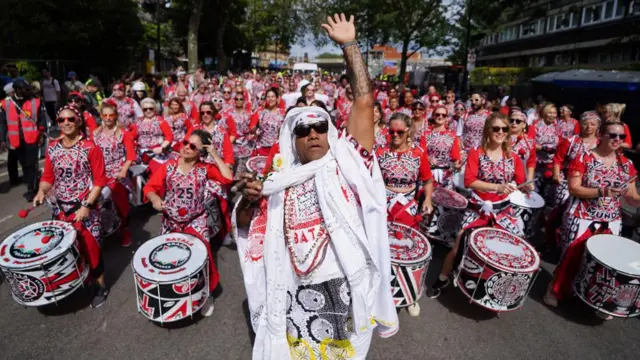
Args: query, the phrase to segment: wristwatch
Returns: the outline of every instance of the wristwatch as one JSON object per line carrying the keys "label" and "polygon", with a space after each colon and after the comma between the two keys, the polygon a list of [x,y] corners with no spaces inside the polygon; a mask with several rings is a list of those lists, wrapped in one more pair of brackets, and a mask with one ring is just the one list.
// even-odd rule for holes
{"label": "wristwatch", "polygon": [[84,200],[81,203],[81,207],[91,208],[92,204],[91,205],[88,201]]}
{"label": "wristwatch", "polygon": [[346,47],[354,45],[358,45],[359,47],[359,44],[357,40],[353,40],[345,43],[339,46],[343,51]]}

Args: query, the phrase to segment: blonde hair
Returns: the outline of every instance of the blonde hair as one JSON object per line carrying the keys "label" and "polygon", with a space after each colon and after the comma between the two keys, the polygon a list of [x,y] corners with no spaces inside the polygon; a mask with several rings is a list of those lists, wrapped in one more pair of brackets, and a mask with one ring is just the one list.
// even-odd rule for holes
{"label": "blonde hair", "polygon": [[140,101],[140,105],[141,107],[147,104],[149,104],[153,106],[155,109],[156,105],[156,101],[152,98],[147,97]]}
{"label": "blonde hair", "polygon": [[540,115],[543,119],[546,112],[548,108],[552,108],[556,109],[556,114],[558,110],[555,104],[550,102],[546,102],[548,103],[543,104],[542,108],[541,106]]}
{"label": "blonde hair", "polygon": [[620,122],[625,109],[626,109],[626,104],[618,103],[609,103],[605,105],[605,107],[608,113],[612,115],[612,120],[616,122]]}
{"label": "blonde hair", "polygon": [[[493,124],[495,120],[501,121],[507,127],[509,127],[509,122],[506,115],[496,112],[494,112],[486,119],[483,130],[481,147],[486,151],[490,142],[492,130]],[[507,158],[511,158],[511,153],[510,144],[509,131],[507,130],[506,136],[504,141],[501,146],[503,151],[503,156]]]}
{"label": "blonde hair", "polygon": [[[392,121],[397,120],[403,121],[405,124],[407,128],[408,132],[408,136],[407,140],[412,141],[414,134],[415,131],[413,127],[414,124],[412,118],[407,115],[403,113],[397,112],[392,114],[389,120],[388,125],[390,126]],[[382,122],[382,117],[381,120]]]}
{"label": "blonde hair", "polygon": [[[107,102],[103,102],[101,106],[100,107],[100,115],[102,115],[103,110],[106,109],[111,109],[114,113],[116,115],[115,120],[115,128],[116,126],[115,136],[118,137],[122,134],[123,130],[123,127],[119,120],[119,114],[117,110],[117,105]],[[93,133],[98,134],[102,132],[104,126],[104,122]]]}

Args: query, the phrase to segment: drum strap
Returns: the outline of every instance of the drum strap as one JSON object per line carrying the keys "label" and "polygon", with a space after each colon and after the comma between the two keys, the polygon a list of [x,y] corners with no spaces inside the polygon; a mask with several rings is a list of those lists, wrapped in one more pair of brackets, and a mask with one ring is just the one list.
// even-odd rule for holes
{"label": "drum strap", "polygon": [[[77,200],[72,201],[68,202],[57,200],[57,204],[59,209],[66,215],[64,216],[70,216],[70,215],[75,213],[81,206],[81,202]],[[62,205],[72,206],[69,210],[65,211],[63,210],[64,208]]]}
{"label": "drum strap", "polygon": [[[496,213],[501,211],[512,205],[511,204],[509,200],[504,200],[503,201],[495,203],[493,203],[493,212]],[[482,205],[470,201],[469,204],[469,208],[475,211],[479,211],[482,207]]]}
{"label": "drum strap", "polygon": [[170,219],[171,221],[180,224],[182,228],[183,227],[187,225],[200,216],[205,213],[206,210],[204,210],[191,218],[188,220],[183,221],[179,221],[170,216],[167,212],[163,211],[163,215]]}

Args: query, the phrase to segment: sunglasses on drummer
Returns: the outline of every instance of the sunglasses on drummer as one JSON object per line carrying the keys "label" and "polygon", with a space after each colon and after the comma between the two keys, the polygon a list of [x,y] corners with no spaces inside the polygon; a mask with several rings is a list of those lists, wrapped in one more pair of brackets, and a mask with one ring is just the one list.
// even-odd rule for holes
{"label": "sunglasses on drummer", "polygon": [[204,110],[200,112],[202,115],[213,115],[213,111],[211,110]]}
{"label": "sunglasses on drummer", "polygon": [[58,117],[57,119],[57,123],[60,124],[65,123],[63,122],[67,121],[71,123],[75,123],[77,119],[75,116],[73,117]]}
{"label": "sunglasses on drummer", "polygon": [[626,134],[611,133],[607,133],[607,136],[612,140],[619,139],[623,141],[626,139]]}
{"label": "sunglasses on drummer", "polygon": [[447,116],[447,114],[443,113],[434,113],[433,116],[434,118],[438,118],[443,117],[443,118]]}
{"label": "sunglasses on drummer", "polygon": [[510,123],[515,124],[520,124],[524,122],[523,120],[519,119],[511,118],[510,121]]}
{"label": "sunglasses on drummer", "polygon": [[390,130],[388,131],[391,137],[392,136],[396,135],[400,136],[404,136],[404,135],[406,132],[406,130]]}
{"label": "sunglasses on drummer", "polygon": [[501,130],[504,133],[508,133],[509,129],[509,127],[503,127],[495,126],[491,128],[494,133],[499,133]]}
{"label": "sunglasses on drummer", "polygon": [[317,134],[324,134],[328,132],[329,125],[327,121],[318,122],[311,124],[299,125],[294,128],[293,132],[296,137],[301,138],[309,136],[309,135],[313,129]]}
{"label": "sunglasses on drummer", "polygon": [[182,142],[184,146],[189,148],[190,150],[194,151],[198,151],[198,149],[196,145],[192,143],[187,140],[183,140],[183,142]]}
{"label": "sunglasses on drummer", "polygon": [[155,111],[155,108],[151,107],[147,107],[149,108],[143,108],[143,111],[146,112],[148,111],[151,112]]}

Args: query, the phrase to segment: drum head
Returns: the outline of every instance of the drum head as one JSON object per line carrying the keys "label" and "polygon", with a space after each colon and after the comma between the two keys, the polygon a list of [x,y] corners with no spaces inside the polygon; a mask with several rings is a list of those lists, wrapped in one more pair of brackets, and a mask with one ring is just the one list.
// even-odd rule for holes
{"label": "drum head", "polygon": [[76,231],[72,224],[61,221],[46,221],[44,222],[38,222],[21,229],[10,235],[0,244],[0,267],[8,269],[24,269],[33,267],[41,264],[49,260],[54,259],[71,248],[76,238]]}
{"label": "drum head", "polygon": [[620,236],[602,234],[593,236],[587,240],[587,251],[605,265],[618,271],[634,276],[640,276],[640,244]]}
{"label": "drum head", "polygon": [[177,233],[171,233],[152,238],[139,247],[134,256],[132,265],[135,273],[146,279],[161,282],[171,282],[191,275],[197,272],[207,261],[207,248],[200,240],[190,235]]}
{"label": "drum head", "polygon": [[255,156],[257,157],[252,157],[247,160],[246,165],[247,169],[251,172],[255,172],[259,174],[262,174],[266,165],[267,157],[265,156]]}
{"label": "drum head", "polygon": [[488,263],[500,269],[512,272],[531,272],[537,270],[540,266],[540,259],[535,249],[524,240],[506,231],[492,228],[481,228],[472,232],[469,238],[469,244],[473,251]]}
{"label": "drum head", "polygon": [[412,264],[421,263],[427,260],[431,257],[431,247],[426,237],[418,231],[408,226],[398,223],[388,223],[388,228],[390,248],[391,262],[398,264]]}
{"label": "drum head", "polygon": [[517,190],[512,193],[509,197],[511,203],[522,207],[535,209],[544,208],[545,202],[541,195],[536,192],[531,192],[528,194]]}
{"label": "drum head", "polygon": [[432,196],[432,201],[436,204],[449,208],[458,209],[465,209],[468,204],[468,200],[463,196],[456,192],[440,187],[434,189]]}

